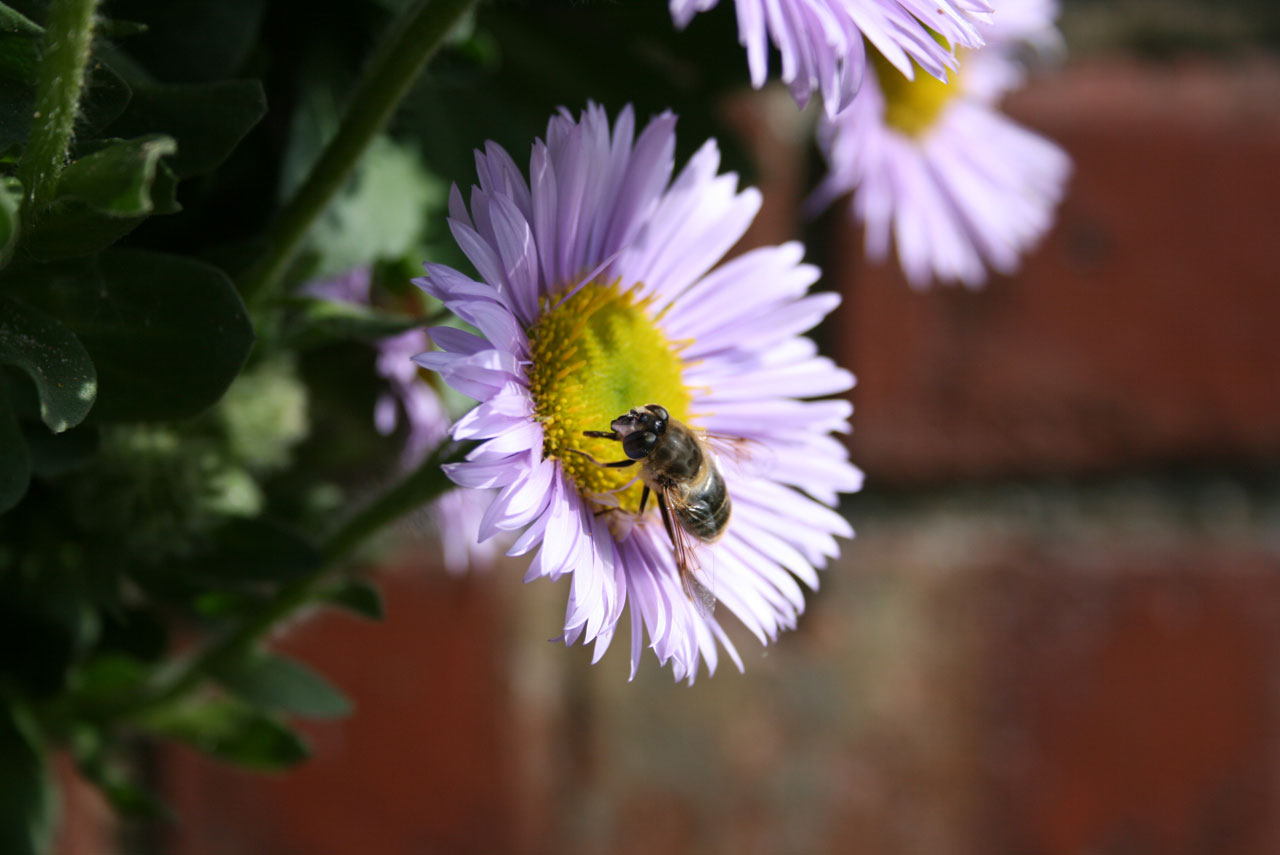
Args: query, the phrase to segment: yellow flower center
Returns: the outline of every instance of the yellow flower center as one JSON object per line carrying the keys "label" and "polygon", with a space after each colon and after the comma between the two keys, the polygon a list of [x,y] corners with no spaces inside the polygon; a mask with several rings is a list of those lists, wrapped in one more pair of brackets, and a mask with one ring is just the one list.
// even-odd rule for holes
{"label": "yellow flower center", "polygon": [[[949,71],[949,82],[943,82],[926,72],[913,61],[915,74],[913,80],[909,79],[878,52],[875,48],[867,44],[868,54],[875,69],[878,81],[885,100],[885,123],[907,136],[918,137],[932,127],[949,101],[961,91],[958,71]],[[935,35],[936,39],[946,47],[946,41]]]}
{"label": "yellow flower center", "polygon": [[[609,430],[610,422],[632,408],[652,403],[663,405],[676,420],[688,422],[690,397],[683,381],[679,352],[688,342],[672,344],[655,323],[650,300],[638,298],[639,285],[624,290],[619,283],[592,282],[564,302],[549,301],[530,333],[532,356],[530,383],[537,419],[544,425],[544,457],[557,459],[583,495],[615,492],[639,473],[635,467],[612,469],[599,466],[575,451],[587,452],[603,463],[625,459],[620,442],[582,437],[585,430]],[[622,508],[638,513],[642,485],[638,483],[615,495]]]}

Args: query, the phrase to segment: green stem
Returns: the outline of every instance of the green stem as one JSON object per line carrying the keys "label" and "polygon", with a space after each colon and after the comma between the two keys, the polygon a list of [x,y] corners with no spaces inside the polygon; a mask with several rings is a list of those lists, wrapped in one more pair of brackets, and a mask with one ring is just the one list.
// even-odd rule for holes
{"label": "green stem", "polygon": [[446,442],[413,472],[369,503],[330,535],[321,547],[322,560],[312,572],[280,588],[275,595],[241,623],[181,664],[176,672],[150,693],[107,712],[109,718],[136,718],[175,702],[201,686],[210,676],[248,651],[266,636],[275,625],[315,599],[331,570],[358,546],[389,523],[437,498],[453,486],[442,470],[441,465],[462,460],[468,447]]}
{"label": "green stem", "polygon": [[448,34],[477,0],[417,0],[394,21],[353,93],[337,133],[311,171],[303,185],[279,213],[269,230],[267,254],[244,274],[239,285],[247,302],[255,303],[271,295],[296,254],[307,231],[344,184],[369,143],[382,130],[420,72]]}
{"label": "green stem", "polygon": [[16,172],[24,189],[22,221],[29,224],[53,198],[61,172],[65,165],[77,115],[93,38],[97,0],[52,0],[49,6],[38,76],[35,109],[27,142]]}

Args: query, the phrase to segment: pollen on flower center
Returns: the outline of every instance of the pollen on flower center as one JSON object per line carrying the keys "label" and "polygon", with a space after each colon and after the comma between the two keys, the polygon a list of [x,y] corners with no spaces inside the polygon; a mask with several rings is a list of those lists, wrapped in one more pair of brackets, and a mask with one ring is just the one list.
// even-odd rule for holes
{"label": "pollen on flower center", "polygon": [[961,90],[957,71],[951,71],[948,82],[939,81],[913,62],[915,75],[912,81],[868,44],[868,54],[872,61],[885,102],[884,120],[887,125],[908,136],[919,136],[932,127],[945,107]]}
{"label": "pollen on flower center", "polygon": [[[544,457],[557,459],[583,495],[601,494],[617,490],[637,476],[637,468],[606,469],[571,450],[583,451],[603,462],[625,459],[619,442],[582,437],[585,430],[609,430],[610,421],[634,407],[658,402],[677,420],[687,421],[690,396],[683,382],[679,346],[668,341],[651,316],[651,301],[638,296],[639,286],[624,289],[617,283],[591,283],[557,306],[553,298],[530,333],[532,360],[529,376],[536,416],[544,428]],[[638,512],[641,489],[639,483],[616,495],[623,509]]]}

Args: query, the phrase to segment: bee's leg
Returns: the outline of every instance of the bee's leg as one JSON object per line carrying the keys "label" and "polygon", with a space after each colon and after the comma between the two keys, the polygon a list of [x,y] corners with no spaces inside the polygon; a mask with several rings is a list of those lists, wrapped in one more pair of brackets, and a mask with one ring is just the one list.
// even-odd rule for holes
{"label": "bee's leg", "polygon": [[643,488],[641,500],[639,506],[638,514],[643,514],[647,500],[651,492],[649,487],[646,483]]}
{"label": "bee's leg", "polygon": [[630,459],[626,459],[612,462],[602,462],[590,454],[577,449],[568,449],[572,452],[588,458],[593,463],[598,466],[605,468],[625,468],[635,465],[638,461]]}

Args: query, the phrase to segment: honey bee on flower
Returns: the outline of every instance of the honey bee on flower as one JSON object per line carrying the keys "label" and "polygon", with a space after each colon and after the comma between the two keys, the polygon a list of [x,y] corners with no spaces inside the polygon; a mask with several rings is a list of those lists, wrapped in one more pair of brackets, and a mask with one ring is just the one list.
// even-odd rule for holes
{"label": "honey bee on flower", "polygon": [[[849,402],[821,397],[849,390],[854,380],[801,335],[836,307],[838,295],[808,292],[819,276],[796,243],[760,248],[720,263],[754,218],[761,200],[754,189],[739,190],[734,174],[718,174],[719,150],[709,140],[673,179],[676,118],[664,112],[637,133],[634,113],[625,107],[611,127],[602,108],[592,105],[576,120],[565,111],[551,117],[545,140],[534,141],[527,181],[510,156],[494,143],[477,153],[478,181],[467,201],[455,186],[450,198],[450,229],[480,278],[431,262],[417,283],[480,333],[442,327],[429,331],[438,349],[414,358],[479,404],[453,426],[454,438],[480,442],[464,461],[446,469],[461,486],[496,491],[477,532],[482,541],[501,531],[519,533],[509,554],[534,553],[526,578],[572,578],[563,629],[566,642],[594,642],[597,661],[611,644],[624,610],[629,610],[632,675],[638,666],[645,641],[678,678],[693,681],[703,660],[713,673],[722,647],[740,669],[743,661],[719,621],[730,612],[764,644],[795,624],[806,603],[801,585],[817,588],[818,570],[839,552],[836,539],[853,533],[834,507],[840,493],[859,489],[861,476],[832,432],[848,431]],[[658,485],[657,476],[638,478],[625,467],[601,466],[633,432],[619,417],[656,402],[671,423],[768,447],[768,467],[726,457],[720,460],[734,519],[719,538],[695,539],[701,563],[714,565],[715,613],[686,594],[677,541],[645,492]],[[682,517],[680,530],[698,527]]]}

